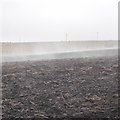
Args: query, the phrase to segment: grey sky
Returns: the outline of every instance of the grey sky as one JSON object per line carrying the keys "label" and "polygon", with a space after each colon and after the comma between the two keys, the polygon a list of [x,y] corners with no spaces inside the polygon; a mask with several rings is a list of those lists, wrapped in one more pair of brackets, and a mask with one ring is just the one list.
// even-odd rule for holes
{"label": "grey sky", "polygon": [[118,1],[120,0],[0,0],[0,27],[0,40],[3,41],[64,41],[66,32],[68,33],[68,40],[96,40],[97,38],[97,32],[99,32],[99,39],[102,40],[117,40],[118,38]]}

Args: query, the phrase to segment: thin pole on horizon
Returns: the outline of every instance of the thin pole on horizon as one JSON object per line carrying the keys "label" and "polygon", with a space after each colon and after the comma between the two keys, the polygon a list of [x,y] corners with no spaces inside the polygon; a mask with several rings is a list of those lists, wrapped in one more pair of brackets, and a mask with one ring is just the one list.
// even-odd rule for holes
{"label": "thin pole on horizon", "polygon": [[66,42],[67,40],[68,34],[66,32]]}
{"label": "thin pole on horizon", "polygon": [[19,43],[21,41],[21,37],[19,35]]}
{"label": "thin pole on horizon", "polygon": [[99,32],[97,32],[97,41],[99,38]]}

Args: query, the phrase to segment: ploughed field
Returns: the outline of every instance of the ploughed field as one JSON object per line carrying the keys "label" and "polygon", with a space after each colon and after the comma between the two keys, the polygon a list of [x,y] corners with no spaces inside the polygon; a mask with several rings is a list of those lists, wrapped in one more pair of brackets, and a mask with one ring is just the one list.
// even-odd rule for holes
{"label": "ploughed field", "polygon": [[35,118],[94,118],[118,118],[118,57],[108,57],[104,58],[87,58],[71,59],[67,59],[43,61],[32,61],[20,62],[2,63],[2,101],[3,118]]}

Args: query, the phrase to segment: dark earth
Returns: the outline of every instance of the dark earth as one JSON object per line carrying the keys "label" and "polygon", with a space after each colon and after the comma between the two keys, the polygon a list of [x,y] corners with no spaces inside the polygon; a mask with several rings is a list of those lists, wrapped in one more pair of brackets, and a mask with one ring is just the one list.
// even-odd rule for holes
{"label": "dark earth", "polygon": [[39,61],[14,62],[8,63],[3,63],[2,66],[2,108],[2,114],[3,118],[31,118],[29,119],[36,118],[51,118],[67,118],[65,119],[74,118],[108,118],[115,119],[113,118],[119,119],[118,110],[118,97],[119,99],[118,90],[118,62],[120,62],[117,57],[103,57],[105,58],[99,57],[101,58],[88,58],[70,59],[66,59]]}

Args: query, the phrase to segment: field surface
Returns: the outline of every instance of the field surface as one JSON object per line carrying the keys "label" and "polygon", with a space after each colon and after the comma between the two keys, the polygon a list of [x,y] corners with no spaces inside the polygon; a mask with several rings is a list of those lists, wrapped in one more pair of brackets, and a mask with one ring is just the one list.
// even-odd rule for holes
{"label": "field surface", "polygon": [[25,118],[83,118],[118,118],[118,61],[117,57],[102,58],[93,58],[67,59],[43,61],[32,61],[20,62],[2,63],[2,95],[3,93],[2,102],[3,118],[13,118],[11,117],[20,118],[18,117]]}

